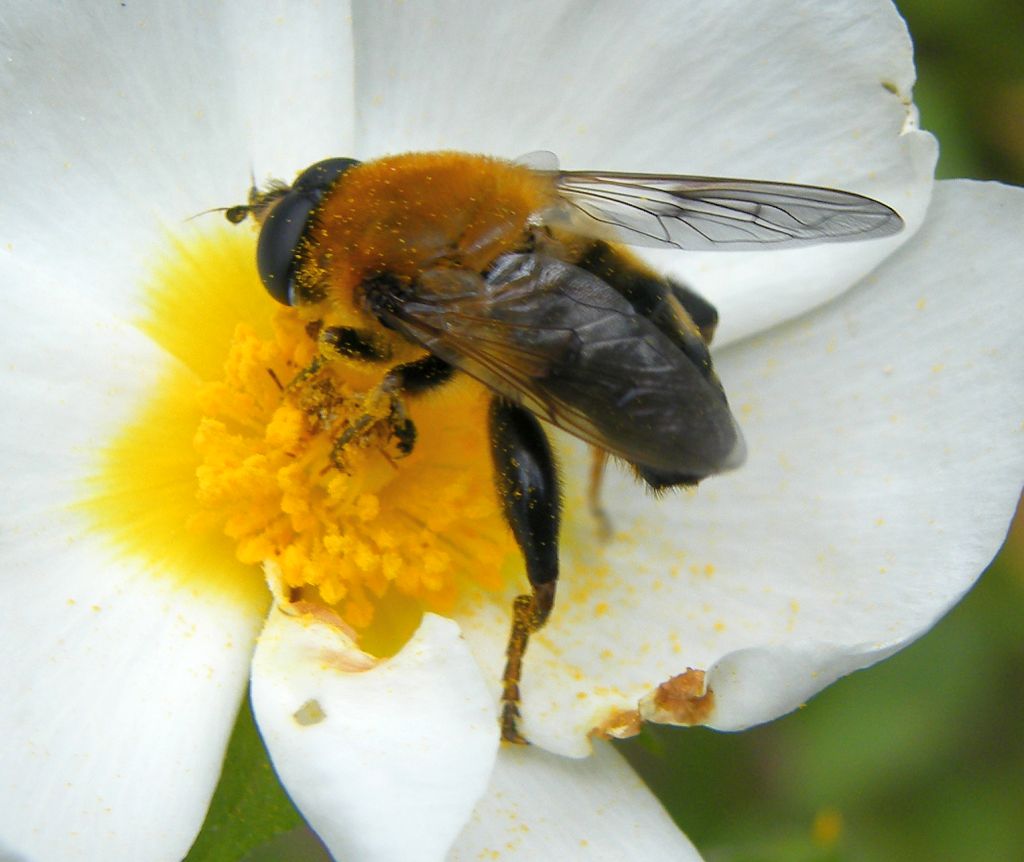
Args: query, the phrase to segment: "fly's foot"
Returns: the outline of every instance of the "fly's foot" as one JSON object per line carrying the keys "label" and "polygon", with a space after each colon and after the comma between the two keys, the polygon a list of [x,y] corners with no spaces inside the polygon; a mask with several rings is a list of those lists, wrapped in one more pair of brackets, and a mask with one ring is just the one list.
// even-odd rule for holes
{"label": "fly's foot", "polygon": [[416,427],[408,416],[403,402],[396,391],[386,382],[368,393],[364,401],[362,413],[335,439],[330,456],[332,464],[340,470],[345,470],[343,452],[350,444],[375,432],[382,433],[385,440],[394,440],[399,457],[407,457],[414,449],[416,438]]}
{"label": "fly's foot", "polygon": [[415,424],[408,417],[403,417],[392,422],[391,427],[391,436],[396,442],[396,446],[401,456],[405,457],[412,453],[415,444],[417,434]]}
{"label": "fly's foot", "polygon": [[529,743],[518,731],[520,693],[519,686],[522,669],[522,662],[530,634],[534,627],[534,600],[532,595],[520,595],[514,599],[511,631],[506,651],[507,662],[503,677],[502,709],[501,718],[501,735],[503,740],[510,743],[524,745]]}
{"label": "fly's foot", "polygon": [[535,586],[533,593],[517,596],[513,604],[512,626],[506,652],[507,661],[503,676],[501,735],[504,742],[523,745],[530,743],[518,730],[520,694],[519,684],[521,679],[523,661],[530,635],[542,628],[547,619],[554,601],[555,587],[554,582]]}
{"label": "fly's foot", "polygon": [[506,701],[503,704],[501,719],[501,735],[502,741],[512,744],[521,745],[530,745],[529,741],[518,732],[518,722],[520,717],[518,704]]}

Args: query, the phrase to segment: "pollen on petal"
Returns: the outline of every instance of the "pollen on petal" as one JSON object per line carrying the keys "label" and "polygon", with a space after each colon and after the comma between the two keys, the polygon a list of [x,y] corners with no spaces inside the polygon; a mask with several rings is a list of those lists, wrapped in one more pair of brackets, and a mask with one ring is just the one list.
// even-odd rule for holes
{"label": "pollen on petal", "polygon": [[639,709],[640,716],[645,720],[660,723],[687,726],[700,724],[707,720],[714,707],[714,693],[706,687],[705,673],[701,670],[690,668],[685,672],[673,677],[660,685],[640,702]]}

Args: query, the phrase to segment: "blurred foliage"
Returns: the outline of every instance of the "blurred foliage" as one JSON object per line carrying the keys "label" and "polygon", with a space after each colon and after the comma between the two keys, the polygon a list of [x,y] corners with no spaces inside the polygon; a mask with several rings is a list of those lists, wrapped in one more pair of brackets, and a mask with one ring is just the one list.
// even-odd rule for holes
{"label": "blurred foliage", "polygon": [[921,126],[935,133],[942,145],[937,174],[940,178],[969,177],[1024,184],[1024,4],[1016,0],[903,0],[896,4],[905,17],[914,40],[918,79],[913,95],[921,113]]}
{"label": "blurred foliage", "polygon": [[[1021,514],[1003,551],[968,597],[921,641],[881,665],[838,682],[797,713],[769,725],[736,735],[700,729],[681,731],[654,727],[621,747],[709,862],[985,862],[1024,859],[1024,579],[1024,518]],[[963,176],[1024,184],[1024,5],[1018,0],[903,0],[898,4],[914,37],[918,71],[915,95],[923,126],[940,139],[939,178]]]}
{"label": "blurred foliage", "polygon": [[[297,828],[304,831],[304,823],[280,784],[272,768],[255,724],[249,700],[245,697],[225,757],[221,777],[210,805],[203,828],[184,862],[237,862],[252,850],[274,840],[281,833],[289,833]],[[294,858],[295,862],[311,857],[278,855],[271,857],[251,857],[281,862]]]}

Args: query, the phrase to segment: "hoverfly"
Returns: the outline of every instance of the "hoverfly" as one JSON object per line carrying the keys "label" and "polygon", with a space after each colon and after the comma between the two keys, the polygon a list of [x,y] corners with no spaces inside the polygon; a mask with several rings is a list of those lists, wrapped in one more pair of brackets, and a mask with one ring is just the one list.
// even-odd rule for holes
{"label": "hoverfly", "polygon": [[[529,636],[543,626],[552,608],[559,569],[560,480],[541,420],[575,435],[599,452],[592,475],[591,499],[595,506],[601,467],[609,454],[623,460],[653,489],[695,485],[706,477],[738,466],[744,460],[744,443],[708,354],[718,312],[689,288],[659,275],[622,246],[659,246],[683,249],[766,249],[889,236],[903,227],[899,214],[878,201],[845,191],[765,181],[559,169],[452,152],[397,155],[365,163],[346,158],[327,159],[308,168],[292,183],[251,189],[248,203],[224,210],[234,224],[251,214],[261,223],[256,259],[261,280],[274,300],[308,310],[324,354],[392,364],[378,389],[395,405],[386,420],[404,452],[415,446],[415,431],[400,405],[464,372],[491,389],[490,438],[502,511],[524,558],[531,591],[515,599],[503,681],[502,738],[525,743],[517,728],[522,663]],[[420,347],[421,357],[395,365],[396,345]],[[336,453],[364,429],[369,417],[336,440]]]}

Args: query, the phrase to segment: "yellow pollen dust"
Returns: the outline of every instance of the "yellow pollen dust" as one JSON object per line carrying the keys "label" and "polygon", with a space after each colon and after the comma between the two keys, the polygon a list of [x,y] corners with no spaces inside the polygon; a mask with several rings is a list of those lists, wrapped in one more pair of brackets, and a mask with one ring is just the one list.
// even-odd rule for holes
{"label": "yellow pollen dust", "polygon": [[[238,324],[224,366],[224,379],[204,384],[197,393],[203,414],[193,442],[202,461],[197,470],[199,510],[189,523],[192,528],[219,528],[236,543],[238,560],[252,565],[272,560],[281,570],[285,587],[332,607],[352,626],[365,629],[373,621],[377,604],[391,593],[417,600],[423,607],[442,612],[450,609],[461,586],[469,579],[489,588],[501,587],[500,568],[511,549],[500,518],[486,435],[486,394],[469,381],[451,384],[453,391],[432,395],[427,403],[407,405],[418,434],[412,454],[402,455],[382,400],[369,397],[386,368],[368,374],[367,367],[336,358],[309,374],[315,345],[294,310],[282,308],[275,316],[272,339],[262,339],[246,324]],[[368,415],[377,421],[334,453],[336,440]]]}
{"label": "yellow pollen dust", "polygon": [[[475,382],[463,378],[405,404],[418,435],[410,455],[400,451],[388,400],[371,395],[389,367],[334,358],[313,367],[317,344],[297,310],[276,305],[265,293],[249,263],[239,264],[251,277],[220,279],[224,254],[253,255],[254,234],[236,227],[249,241],[240,243],[231,231],[222,242],[207,240],[191,245],[155,286],[154,320],[146,330],[195,373],[187,382],[177,373],[173,390],[155,393],[144,420],[131,425],[105,456],[123,486],[134,473],[124,458],[133,447],[152,451],[150,444],[136,442],[149,431],[191,418],[189,450],[174,459],[181,474],[163,484],[191,487],[191,506],[174,505],[162,533],[228,538],[235,558],[261,580],[260,563],[275,562],[287,599],[327,605],[364,635],[364,648],[384,653],[399,648],[425,610],[448,612],[465,587],[498,590],[516,548],[501,515],[494,484],[487,429],[488,393]],[[223,291],[245,291],[260,299],[217,300],[219,307],[260,308],[251,319],[217,320],[205,329],[204,315],[186,302],[188,321],[168,322],[164,316],[175,311],[174,291],[184,291],[194,302]],[[361,429],[339,448],[335,441],[362,420]],[[220,362],[213,363],[210,339],[220,337]],[[152,510],[143,499],[134,500],[137,509]]]}

